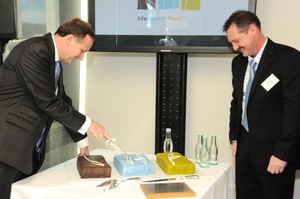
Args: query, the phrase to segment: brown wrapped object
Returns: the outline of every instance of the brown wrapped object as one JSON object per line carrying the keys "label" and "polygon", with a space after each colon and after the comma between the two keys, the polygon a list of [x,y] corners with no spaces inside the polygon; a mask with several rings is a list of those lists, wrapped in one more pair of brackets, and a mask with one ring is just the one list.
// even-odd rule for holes
{"label": "brown wrapped object", "polygon": [[[77,168],[81,178],[103,178],[110,177],[111,175],[111,166],[106,162],[105,158],[101,155],[90,155],[86,156],[78,156],[77,159]],[[102,164],[102,165],[99,164],[103,163]]]}

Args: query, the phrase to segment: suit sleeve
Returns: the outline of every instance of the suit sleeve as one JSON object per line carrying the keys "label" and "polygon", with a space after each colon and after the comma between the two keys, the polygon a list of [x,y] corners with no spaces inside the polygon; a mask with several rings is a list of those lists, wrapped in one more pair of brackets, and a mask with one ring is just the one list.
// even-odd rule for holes
{"label": "suit sleeve", "polygon": [[[74,142],[79,142],[79,141],[84,139],[87,138],[87,133],[83,134],[77,132],[79,131],[73,131],[73,130],[69,128],[65,128],[68,133]],[[64,86],[62,86],[62,92],[61,97],[64,101],[67,104],[74,109],[73,105],[72,104],[72,99],[67,95],[65,91]]]}
{"label": "suit sleeve", "polygon": [[286,161],[295,161],[299,158],[297,154],[299,152],[300,128],[300,75],[300,53],[297,51],[292,51],[286,62],[284,67],[288,67],[290,69],[284,70],[283,76],[286,78],[283,81],[283,86],[282,90],[283,98],[282,102],[283,104],[282,128],[282,132],[280,137],[277,142],[274,151],[274,155],[279,158]]}
{"label": "suit sleeve", "polygon": [[229,141],[238,140],[238,136],[240,129],[241,118],[241,114],[242,92],[242,88],[240,85],[243,80],[244,75],[242,70],[243,68],[244,59],[243,58],[242,60],[240,55],[239,55],[233,59],[232,64],[232,87],[233,89],[232,94],[232,98],[231,102],[230,107],[229,136]]}

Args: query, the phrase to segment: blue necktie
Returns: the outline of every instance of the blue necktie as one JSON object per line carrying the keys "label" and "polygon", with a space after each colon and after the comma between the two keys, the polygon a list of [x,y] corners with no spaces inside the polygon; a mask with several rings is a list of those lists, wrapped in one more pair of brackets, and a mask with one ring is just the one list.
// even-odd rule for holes
{"label": "blue necktie", "polygon": [[[38,140],[36,144],[36,150],[39,154],[40,156],[41,150],[44,147],[46,138],[45,133],[46,126],[45,126],[42,131]],[[55,63],[55,87],[57,87],[58,82],[60,74],[60,63],[61,62],[57,61]]]}
{"label": "blue necktie", "polygon": [[243,113],[242,124],[247,131],[249,132],[248,120],[247,115],[247,108],[248,100],[253,79],[255,74],[255,69],[256,63],[253,58],[250,62],[250,64],[249,78],[246,88],[244,103],[244,109]]}
{"label": "blue necktie", "polygon": [[55,87],[57,87],[58,82],[60,74],[60,63],[61,62],[57,61],[55,63]]}

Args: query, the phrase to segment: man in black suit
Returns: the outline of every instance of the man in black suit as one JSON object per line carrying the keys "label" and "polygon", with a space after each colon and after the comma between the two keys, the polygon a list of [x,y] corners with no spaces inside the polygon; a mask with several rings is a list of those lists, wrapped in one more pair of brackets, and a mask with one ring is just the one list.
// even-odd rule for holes
{"label": "man in black suit", "polygon": [[[0,69],[0,188],[1,198],[10,199],[11,184],[25,175],[31,175],[37,172],[41,166],[45,155],[45,146],[44,139],[38,139],[42,135],[46,136],[54,119],[64,126],[69,134],[79,147],[81,156],[89,154],[87,138],[87,130],[92,135],[99,139],[104,136],[110,139],[109,134],[102,125],[98,124],[90,118],[82,114],[73,108],[71,99],[64,90],[62,69],[60,62],[69,64],[76,60],[82,60],[86,52],[88,52],[92,45],[95,37],[92,27],[88,23],[76,18],[66,22],[60,26],[53,36],[49,33],[43,36],[32,38],[22,42],[15,47],[8,56]],[[60,71],[59,75],[55,75],[56,60],[58,62],[57,67]]]}
{"label": "man in black suit", "polygon": [[[234,50],[241,52],[232,60],[232,71],[233,77],[232,82],[233,88],[230,112],[230,130],[229,135],[232,146],[233,154],[236,165],[236,193],[237,199],[292,199],[293,195],[295,175],[295,171],[300,158],[299,150],[300,122],[300,52],[297,50],[288,46],[275,43],[261,32],[261,25],[257,16],[249,11],[236,11],[228,18],[223,27],[224,32],[226,32],[228,40],[232,45]],[[251,73],[250,64],[251,60],[256,61],[253,68],[255,72],[248,98],[246,93],[248,81],[252,77]]]}

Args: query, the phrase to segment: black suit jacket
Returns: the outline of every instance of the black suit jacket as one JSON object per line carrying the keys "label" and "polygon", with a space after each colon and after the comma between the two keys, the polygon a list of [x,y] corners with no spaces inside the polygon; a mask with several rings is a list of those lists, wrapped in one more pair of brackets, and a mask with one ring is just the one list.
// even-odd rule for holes
{"label": "black suit jacket", "polygon": [[[267,164],[271,155],[275,155],[276,157],[291,163],[299,162],[300,158],[299,148],[300,144],[299,140],[300,138],[300,52],[290,47],[278,44],[268,39],[268,41],[261,58],[253,81],[249,97],[247,111],[250,137],[253,141],[253,151],[264,160],[264,163]],[[248,63],[248,59],[240,54],[232,60],[233,86],[232,101],[230,111],[230,140],[238,140],[241,129],[243,85],[246,68]],[[268,92],[262,85],[263,82],[268,82],[271,88]],[[275,85],[272,77],[273,75],[280,80]]]}
{"label": "black suit jacket", "polygon": [[58,85],[58,94],[55,96],[55,53],[53,41],[50,32],[44,36],[32,38],[22,42],[15,47],[8,56],[0,69],[0,161],[12,166],[25,173],[30,173],[32,169],[32,156],[35,145],[42,130],[46,124],[46,133],[48,133],[53,120],[60,122],[67,130],[75,142],[85,138],[88,135],[83,135],[77,132],[85,121],[85,116],[80,113],[73,108],[71,99],[66,95],[63,84],[63,78],[62,71]]}

